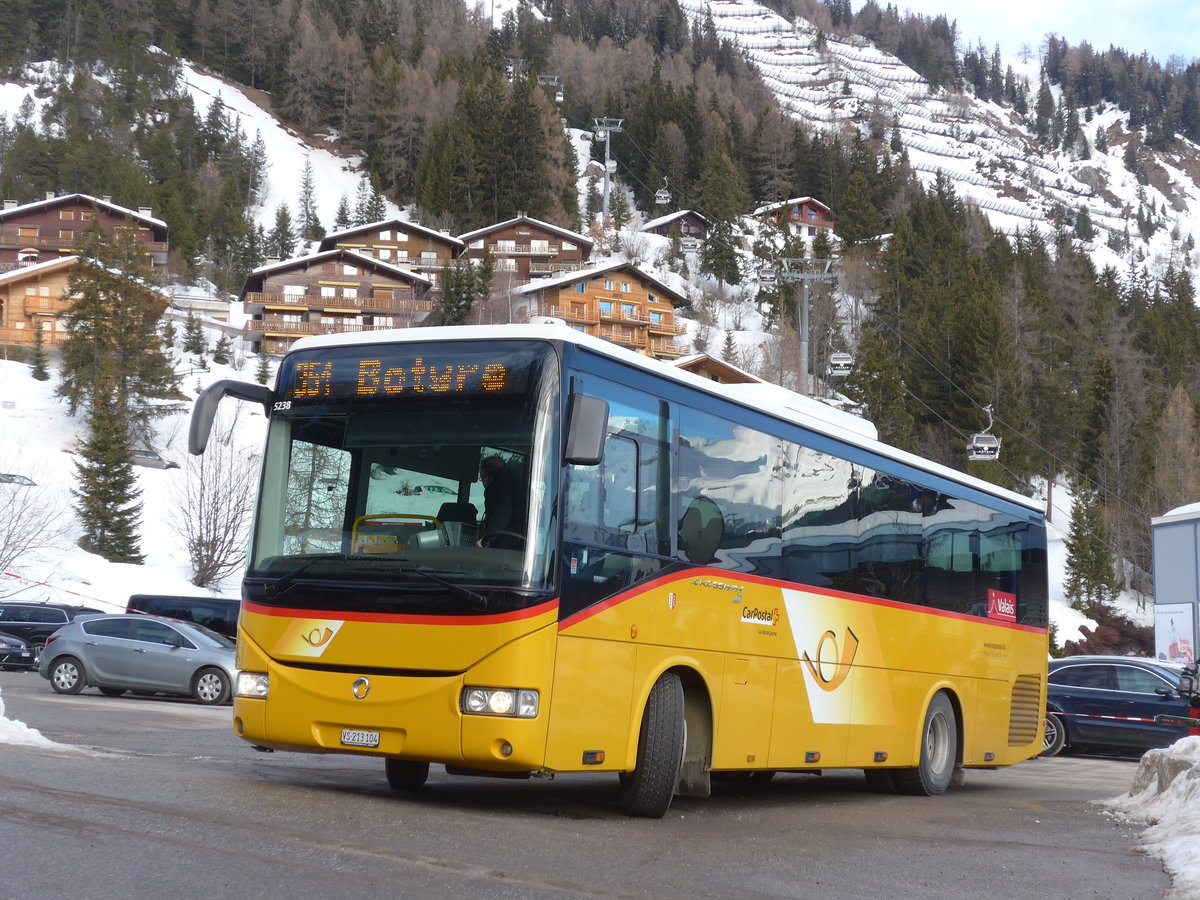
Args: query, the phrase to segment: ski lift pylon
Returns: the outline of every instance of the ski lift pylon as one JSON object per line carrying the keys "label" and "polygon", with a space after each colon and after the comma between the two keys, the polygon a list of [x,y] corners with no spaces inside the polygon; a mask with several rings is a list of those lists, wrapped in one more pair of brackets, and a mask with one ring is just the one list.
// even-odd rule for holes
{"label": "ski lift pylon", "polygon": [[1001,443],[1001,439],[989,433],[993,425],[992,407],[988,405],[984,409],[989,418],[988,424],[983,432],[974,434],[969,439],[966,446],[968,460],[977,461],[995,461],[999,459]]}

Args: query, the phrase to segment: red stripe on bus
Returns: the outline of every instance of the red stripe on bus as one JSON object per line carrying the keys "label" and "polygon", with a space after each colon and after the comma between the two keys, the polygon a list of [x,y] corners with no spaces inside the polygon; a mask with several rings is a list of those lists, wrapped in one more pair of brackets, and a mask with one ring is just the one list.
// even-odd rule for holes
{"label": "red stripe on bus", "polygon": [[393,624],[421,624],[458,626],[503,624],[534,618],[556,610],[560,601],[554,599],[533,607],[501,613],[472,615],[398,614],[299,609],[265,606],[250,602],[243,602],[243,610],[261,615],[289,618],[306,618]]}
{"label": "red stripe on bus", "polygon": [[819,588],[753,575],[712,568],[696,568],[683,573],[677,572],[650,580],[623,594],[615,595],[573,614],[559,623],[559,630],[563,631],[635,597],[666,585],[704,578],[730,582],[752,583],[780,589],[806,592],[894,609],[917,611],[926,614],[968,622],[984,623],[998,627],[1036,634],[1045,633],[1045,628],[933,608],[926,606],[847,592],[829,588]]}

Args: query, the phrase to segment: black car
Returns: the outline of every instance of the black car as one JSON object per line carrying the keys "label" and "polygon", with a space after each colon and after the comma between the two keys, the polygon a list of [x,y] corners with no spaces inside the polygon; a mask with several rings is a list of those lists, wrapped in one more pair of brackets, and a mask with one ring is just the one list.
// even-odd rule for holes
{"label": "black car", "polygon": [[15,635],[0,632],[0,670],[15,669],[27,669],[36,668],[37,660],[33,652],[25,640]]}
{"label": "black car", "polygon": [[98,609],[55,603],[17,602],[0,602],[0,632],[17,636],[27,642],[34,655],[33,665],[36,666],[46,642],[47,637],[82,613],[99,613]]}
{"label": "black car", "polygon": [[1166,747],[1189,733],[1187,727],[1155,723],[1158,715],[1189,717],[1190,704],[1179,695],[1182,666],[1154,659],[1112,656],[1074,656],[1049,661],[1046,727],[1042,756],[1051,756],[1065,749],[1101,749],[1140,754],[1148,749]]}

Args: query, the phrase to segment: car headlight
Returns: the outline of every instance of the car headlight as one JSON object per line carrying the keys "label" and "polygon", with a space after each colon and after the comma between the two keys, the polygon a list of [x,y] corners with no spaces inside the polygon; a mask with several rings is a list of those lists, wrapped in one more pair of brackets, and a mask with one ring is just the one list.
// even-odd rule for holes
{"label": "car headlight", "polygon": [[238,671],[235,695],[239,697],[256,698],[267,698],[269,691],[269,677],[268,673]]}
{"label": "car headlight", "polygon": [[462,691],[461,704],[462,712],[475,715],[532,718],[537,717],[539,705],[539,694],[537,690],[501,688],[467,687]]}

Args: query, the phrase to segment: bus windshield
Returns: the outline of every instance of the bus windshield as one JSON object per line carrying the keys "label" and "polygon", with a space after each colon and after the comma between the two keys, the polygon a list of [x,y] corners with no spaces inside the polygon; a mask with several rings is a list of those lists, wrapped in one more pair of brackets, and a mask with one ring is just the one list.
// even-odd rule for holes
{"label": "bus windshield", "polygon": [[401,597],[421,595],[437,609],[486,608],[486,588],[539,594],[550,589],[550,541],[557,439],[558,373],[556,356],[546,343],[483,341],[469,344],[376,344],[296,352],[284,362],[269,430],[247,585],[250,598],[287,605],[314,605],[296,600],[317,590],[322,607],[372,606],[361,598],[390,593],[388,602],[406,608]]}

